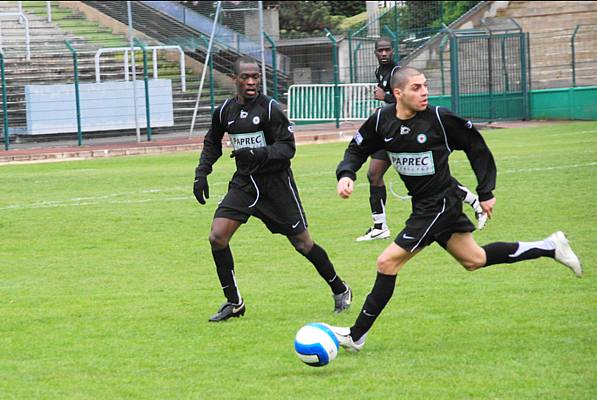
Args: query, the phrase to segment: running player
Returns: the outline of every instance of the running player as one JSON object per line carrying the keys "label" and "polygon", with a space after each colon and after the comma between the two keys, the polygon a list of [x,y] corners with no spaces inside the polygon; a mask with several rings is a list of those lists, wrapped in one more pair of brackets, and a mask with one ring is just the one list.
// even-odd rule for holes
{"label": "running player", "polygon": [[[380,149],[371,155],[367,176],[370,186],[370,194],[369,201],[372,214],[373,224],[364,234],[355,240],[360,241],[368,241],[378,239],[385,239],[390,237],[390,232],[387,222],[385,209],[387,198],[387,191],[383,177],[391,164],[386,149]],[[386,37],[382,37],[375,42],[375,55],[379,64],[375,71],[377,83],[374,94],[375,99],[390,104],[396,103],[391,87],[391,77],[400,67],[394,63],[394,55],[391,40]],[[461,189],[458,194],[461,200],[473,207],[478,221],[478,228],[483,230],[487,217],[482,212],[476,197],[470,190],[456,181],[457,185]],[[410,133],[410,129],[406,126],[399,132],[403,135]]]}
{"label": "running player", "polygon": [[[381,149],[387,150],[394,166],[412,197],[412,212],[403,229],[377,259],[377,277],[353,327],[331,327],[343,347],[353,351],[360,350],[371,327],[393,295],[397,274],[406,263],[428,245],[437,242],[467,270],[472,271],[496,264],[517,262],[540,257],[550,257],[571,269],[579,278],[583,275],[579,260],[572,250],[565,235],[559,231],[542,240],[534,242],[496,242],[480,247],[471,235],[475,227],[462,211],[462,203],[457,193],[458,189],[450,174],[448,158],[453,150],[464,150],[478,181],[477,191],[482,209],[491,218],[496,200],[492,193],[495,187],[496,167],[493,157],[483,138],[470,121],[466,121],[443,108],[428,105],[428,93],[425,75],[414,68],[403,68],[392,75],[392,86],[398,104],[379,108],[360,128],[349,145],[336,171],[338,180],[337,191],[340,197],[347,198],[352,194],[357,172],[369,155]],[[400,135],[401,127],[409,127],[409,134]]]}
{"label": "running player", "polygon": [[295,155],[295,144],[292,126],[275,101],[258,92],[261,78],[258,65],[250,58],[242,57],[235,62],[233,79],[236,86],[236,96],[225,101],[213,114],[211,128],[205,136],[204,145],[196,171],[193,192],[198,202],[203,205],[209,196],[207,176],[212,172],[212,166],[222,154],[222,136],[227,132],[234,150],[231,155],[236,160],[236,171],[230,180],[227,193],[216,209],[209,236],[209,240],[219,280],[227,300],[211,318],[211,323],[245,315],[245,304],[237,286],[234,273],[234,263],[229,243],[236,230],[252,216],[260,218],[271,232],[285,235],[297,251],[308,259],[331,288],[334,300],[334,312],[341,312],[350,306],[352,299],[352,290],[336,273],[332,264],[323,248],[314,243],[307,229],[307,222],[290,166],[290,159]]}

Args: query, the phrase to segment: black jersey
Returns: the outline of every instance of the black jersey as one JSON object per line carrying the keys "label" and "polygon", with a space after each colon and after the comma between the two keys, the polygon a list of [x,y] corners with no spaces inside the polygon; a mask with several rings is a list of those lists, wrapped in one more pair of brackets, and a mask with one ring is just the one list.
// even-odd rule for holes
{"label": "black jersey", "polygon": [[[232,147],[236,150],[247,147],[256,148],[264,147],[267,151],[267,156],[257,169],[251,172],[256,175],[281,171],[290,167],[290,159],[295,155],[295,144],[292,125],[279,107],[276,101],[262,94],[258,94],[255,98],[246,104],[239,104],[235,98],[227,99],[223,104],[216,108],[212,116],[212,124],[204,139],[204,144],[196,174],[201,175],[207,175],[212,172],[212,166],[222,154],[222,140],[224,133],[228,133]],[[244,175],[250,174],[237,161],[237,174]]]}
{"label": "black jersey", "polygon": [[492,155],[483,138],[470,121],[464,120],[442,107],[428,106],[423,112],[417,112],[413,118],[404,121],[396,118],[396,105],[390,104],[377,110],[359,129],[346,150],[343,161],[339,164],[336,172],[339,180],[344,175],[356,180],[356,172],[370,155],[381,149],[386,151],[392,164],[397,171],[414,200],[429,196],[442,195],[455,185],[449,170],[448,157],[453,150],[464,150],[478,180],[477,192],[481,201],[491,199],[496,180],[496,166]]}
{"label": "black jersey", "polygon": [[386,93],[383,100],[387,103],[395,103],[396,101],[393,95],[391,85],[391,77],[395,71],[401,67],[392,62],[387,63],[389,64],[383,64],[377,67],[375,74],[378,85],[378,87],[382,88]]}

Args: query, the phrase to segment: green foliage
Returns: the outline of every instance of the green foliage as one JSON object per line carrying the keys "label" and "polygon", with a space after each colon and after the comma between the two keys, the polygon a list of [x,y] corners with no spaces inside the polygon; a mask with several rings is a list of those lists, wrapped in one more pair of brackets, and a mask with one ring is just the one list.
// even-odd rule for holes
{"label": "green foliage", "polygon": [[[306,367],[295,356],[292,343],[296,331],[306,322],[319,321],[345,326],[353,323],[375,278],[375,260],[390,241],[355,243],[354,239],[371,223],[365,167],[360,171],[352,199],[343,201],[335,194],[335,169],[347,143],[300,145],[292,166],[314,239],[325,248],[340,274],[354,288],[354,306],[345,314],[334,315],[331,292],[308,262],[281,235],[271,235],[256,218],[241,227],[231,242],[237,280],[248,307],[244,318],[220,324],[206,323],[223,300],[207,239],[212,217],[234,168],[227,149],[209,177],[211,197],[206,206],[198,206],[191,192],[196,153],[0,166],[0,232],[0,399],[410,399],[597,399],[595,338],[597,299],[596,247],[597,227],[591,208],[597,189],[595,158],[597,122],[556,123],[535,128],[491,130],[483,132],[498,164],[495,214],[485,230],[474,234],[479,243],[541,239],[557,229],[564,229],[587,270],[582,280],[549,258],[467,272],[436,244],[420,252],[401,272],[394,296],[370,333],[364,350],[356,355],[342,351],[331,365],[321,368]],[[457,150],[451,157],[451,170],[460,181],[474,189],[475,179],[465,154]],[[392,233],[398,233],[411,205],[389,195],[387,212]],[[384,176],[397,192],[404,193],[394,170]]]}
{"label": "green foliage", "polygon": [[331,15],[339,15],[349,17],[359,14],[366,11],[366,1],[326,1],[330,8]]}
{"label": "green foliage", "polygon": [[[445,1],[443,7],[443,21],[447,26],[454,21],[476,5],[480,1]],[[434,23],[437,24],[438,20]]]}
{"label": "green foliage", "polygon": [[325,2],[313,1],[290,1],[288,2],[281,2],[279,11],[280,25],[280,33],[282,37],[319,36],[321,36],[323,28],[334,29],[338,22],[332,18],[329,5]]}

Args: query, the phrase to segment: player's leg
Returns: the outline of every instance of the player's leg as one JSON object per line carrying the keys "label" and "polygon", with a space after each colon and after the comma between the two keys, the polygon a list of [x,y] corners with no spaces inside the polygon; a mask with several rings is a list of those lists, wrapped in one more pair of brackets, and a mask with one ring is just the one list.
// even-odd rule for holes
{"label": "player's leg", "polygon": [[240,221],[224,218],[214,218],[209,237],[212,253],[221,287],[227,300],[220,308],[217,313],[210,318],[210,322],[217,322],[243,315],[245,311],[244,303],[238,289],[234,273],[234,260],[229,245],[229,241],[241,224]]}
{"label": "player's leg", "polygon": [[488,244],[481,247],[475,241],[471,233],[454,233],[447,242],[446,248],[450,254],[464,266],[467,270],[471,271],[497,264],[511,263],[543,257],[553,258],[573,271],[578,277],[582,276],[582,268],[578,259],[570,247],[568,241],[562,232],[557,232],[543,240],[532,242],[497,242]]}
{"label": "player's leg", "polygon": [[305,229],[302,233],[287,237],[296,250],[311,262],[319,274],[326,282],[332,290],[334,299],[334,312],[339,313],[349,308],[352,302],[352,290],[337,274],[334,267],[325,250],[313,241],[307,229]]}
{"label": "player's leg", "polygon": [[356,239],[359,241],[366,241],[378,239],[385,239],[390,237],[390,232],[387,223],[385,209],[386,209],[387,193],[383,177],[390,165],[387,154],[384,150],[374,153],[371,157],[367,176],[370,186],[370,195],[369,199],[373,221],[373,226],[367,230],[366,234]]}
{"label": "player's leg", "polygon": [[417,250],[412,252],[405,249],[392,242],[377,259],[377,275],[372,290],[367,296],[360,312],[353,326],[351,328],[330,326],[338,339],[342,347],[350,351],[360,351],[364,345],[367,334],[377,318],[381,313],[391,298],[393,294],[396,282],[397,275],[404,264],[421,250]]}
{"label": "player's leg", "polygon": [[217,313],[210,318],[210,322],[217,322],[226,320],[232,317],[238,317],[245,314],[245,305],[237,285],[234,272],[234,260],[229,245],[230,240],[239,227],[248,220],[252,212],[249,206],[255,201],[257,191],[247,184],[247,191],[241,190],[239,185],[232,185],[216,210],[210,232],[209,239],[218,277],[225,296],[227,300],[220,308]]}

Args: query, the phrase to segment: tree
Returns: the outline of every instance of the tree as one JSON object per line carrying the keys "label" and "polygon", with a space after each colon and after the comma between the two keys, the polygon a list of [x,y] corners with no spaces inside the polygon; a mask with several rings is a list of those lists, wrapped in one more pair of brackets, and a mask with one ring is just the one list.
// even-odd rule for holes
{"label": "tree", "polygon": [[302,36],[316,35],[320,36],[323,28],[333,29],[337,23],[330,13],[330,6],[325,1],[288,1],[286,2],[280,2],[279,16],[280,20],[280,29],[283,37]]}
{"label": "tree", "polygon": [[326,1],[330,8],[330,13],[335,16],[339,15],[349,17],[359,14],[366,11],[366,1]]}

